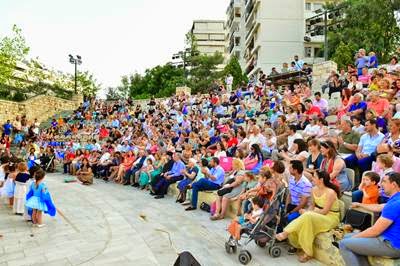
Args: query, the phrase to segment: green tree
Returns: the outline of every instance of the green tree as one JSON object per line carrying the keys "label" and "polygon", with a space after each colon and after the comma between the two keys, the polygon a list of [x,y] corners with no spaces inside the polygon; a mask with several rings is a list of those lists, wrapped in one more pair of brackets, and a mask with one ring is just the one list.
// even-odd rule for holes
{"label": "green tree", "polygon": [[212,85],[214,81],[220,79],[222,76],[222,72],[217,69],[218,65],[222,64],[224,59],[221,53],[216,52],[213,56],[203,55],[199,55],[192,58],[189,81],[189,85],[194,93],[200,92],[203,93],[208,91]]}
{"label": "green tree", "polygon": [[[343,26],[335,32],[330,32],[328,36],[329,54],[331,58],[336,52],[336,60],[340,54],[335,50],[339,48],[346,50],[353,48],[353,56],[358,48],[364,48],[368,51],[373,51],[377,54],[379,61],[383,63],[388,61],[391,55],[396,49],[399,44],[400,32],[394,13],[395,10],[391,0],[347,0],[344,10]],[[341,42],[345,43],[348,48],[345,49],[343,45],[339,46]],[[345,63],[351,63],[355,60],[350,60]]]}
{"label": "green tree", "polygon": [[25,38],[23,37],[22,32],[16,25],[13,25],[12,32],[13,30],[13,36],[7,36],[3,37],[0,41],[0,83],[5,84],[11,84],[13,79],[13,74],[18,62],[23,60],[28,53],[29,52],[29,48],[26,44]]}
{"label": "green tree", "polygon": [[183,69],[181,68],[177,68],[170,64],[160,65],[150,69],[146,70],[143,76],[137,73],[121,77],[121,85],[118,88],[120,94],[124,95],[128,95],[136,99],[144,99],[152,97],[150,96],[159,97],[165,97],[170,96],[175,93],[176,87],[181,85],[185,83]]}
{"label": "green tree", "polygon": [[345,42],[340,42],[338,46],[336,48],[331,58],[333,61],[337,63],[338,67],[338,69],[344,68],[345,69],[348,64],[352,64],[354,60],[354,51],[358,48],[353,45],[343,43]]}
{"label": "green tree", "polygon": [[247,76],[242,70],[239,62],[236,56],[232,56],[230,60],[223,70],[223,75],[226,76],[230,74],[233,76],[233,86],[231,87],[235,88],[243,82],[248,82],[248,80]]}
{"label": "green tree", "polygon": [[101,86],[94,77],[89,71],[84,71],[86,72],[78,72],[77,79],[77,84],[78,90],[82,92],[83,95],[88,96],[94,96],[101,87]]}

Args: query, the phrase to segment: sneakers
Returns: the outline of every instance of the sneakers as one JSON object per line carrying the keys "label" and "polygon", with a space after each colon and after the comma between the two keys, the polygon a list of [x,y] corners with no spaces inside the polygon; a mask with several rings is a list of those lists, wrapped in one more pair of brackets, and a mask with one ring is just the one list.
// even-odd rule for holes
{"label": "sneakers", "polygon": [[36,227],[41,228],[47,225],[43,224],[32,224],[32,227]]}

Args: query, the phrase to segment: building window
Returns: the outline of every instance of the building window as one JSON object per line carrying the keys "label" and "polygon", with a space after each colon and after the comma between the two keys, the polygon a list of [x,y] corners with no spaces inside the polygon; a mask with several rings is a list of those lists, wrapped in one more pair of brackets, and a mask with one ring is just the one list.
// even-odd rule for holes
{"label": "building window", "polygon": [[317,47],[315,48],[314,49],[314,57],[316,58],[323,57],[323,50],[321,48]]}
{"label": "building window", "polygon": [[240,59],[240,51],[235,51],[235,53],[234,54],[237,59]]}
{"label": "building window", "polygon": [[312,48],[310,47],[305,47],[305,57],[311,57],[312,55]]}
{"label": "building window", "polygon": [[311,3],[305,3],[305,10],[310,11],[311,11]]}
{"label": "building window", "polygon": [[323,4],[321,3],[314,3],[313,5],[313,9],[314,11],[320,9],[322,10],[323,8]]}

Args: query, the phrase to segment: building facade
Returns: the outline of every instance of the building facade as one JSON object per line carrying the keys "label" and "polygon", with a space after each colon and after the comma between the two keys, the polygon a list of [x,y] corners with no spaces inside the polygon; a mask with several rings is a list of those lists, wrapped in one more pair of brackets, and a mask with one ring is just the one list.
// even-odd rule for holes
{"label": "building facade", "polygon": [[213,55],[215,52],[219,52],[225,56],[226,42],[226,37],[225,20],[194,20],[190,33],[195,37],[198,50],[201,54],[209,55]]}
{"label": "building facade", "polygon": [[320,49],[323,42],[323,36],[313,36],[309,42],[305,42],[306,28],[305,20],[315,15],[315,10],[322,9],[325,2],[324,0],[282,0],[278,1],[262,0],[231,0],[226,12],[227,20],[226,24],[227,40],[227,57],[235,56],[238,58],[243,70],[249,75],[255,74],[262,70],[268,74],[274,66],[279,72],[284,62],[290,64],[295,54],[296,55],[308,62],[312,63],[321,61]]}

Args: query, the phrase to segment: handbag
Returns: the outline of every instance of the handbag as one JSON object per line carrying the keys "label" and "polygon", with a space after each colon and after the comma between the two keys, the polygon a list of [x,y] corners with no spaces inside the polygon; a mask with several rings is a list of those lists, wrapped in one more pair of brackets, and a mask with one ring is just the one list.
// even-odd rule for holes
{"label": "handbag", "polygon": [[364,230],[372,226],[371,221],[372,218],[370,214],[368,213],[361,212],[353,209],[349,209],[346,213],[345,220],[345,224],[350,224],[352,227],[363,231]]}
{"label": "handbag", "polygon": [[[220,196],[224,196],[226,194],[230,193],[233,189],[233,187],[226,187],[222,188],[217,191],[217,195]],[[233,178],[229,179],[226,183],[227,184],[232,184],[235,180],[235,178]]]}
{"label": "handbag", "polygon": [[200,205],[200,209],[206,212],[210,212],[211,210],[211,209],[210,205],[204,202],[203,201]]}

